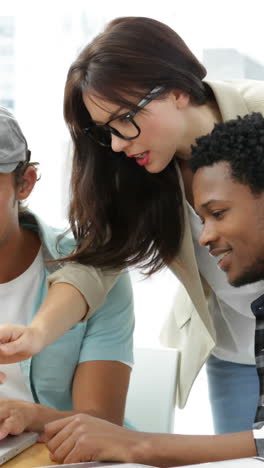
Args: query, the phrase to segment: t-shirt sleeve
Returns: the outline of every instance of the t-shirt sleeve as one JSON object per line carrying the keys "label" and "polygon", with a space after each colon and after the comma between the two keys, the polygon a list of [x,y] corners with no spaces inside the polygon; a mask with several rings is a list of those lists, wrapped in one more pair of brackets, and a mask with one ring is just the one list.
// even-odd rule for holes
{"label": "t-shirt sleeve", "polygon": [[72,262],[67,264],[50,275],[48,277],[48,286],[58,283],[66,283],[70,284],[80,291],[89,306],[89,310],[87,314],[83,319],[84,320],[88,319],[104,302],[108,293],[116,282],[120,272],[116,271],[108,271],[95,268],[91,266],[87,266]]}
{"label": "t-shirt sleeve", "polygon": [[94,313],[87,323],[86,331],[80,352],[79,362],[98,360],[103,360],[120,361],[129,365],[133,365],[133,344],[134,318],[133,297],[131,281],[128,273],[122,273],[109,293],[103,305],[98,309]]}

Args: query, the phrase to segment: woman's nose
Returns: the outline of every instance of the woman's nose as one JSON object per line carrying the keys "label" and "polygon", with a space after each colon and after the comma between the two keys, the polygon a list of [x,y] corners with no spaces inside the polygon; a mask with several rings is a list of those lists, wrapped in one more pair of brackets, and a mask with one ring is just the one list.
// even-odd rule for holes
{"label": "woman's nose", "polygon": [[111,146],[113,151],[115,152],[119,152],[124,151],[129,147],[130,143],[130,141],[129,140],[125,140],[113,134],[111,136]]}

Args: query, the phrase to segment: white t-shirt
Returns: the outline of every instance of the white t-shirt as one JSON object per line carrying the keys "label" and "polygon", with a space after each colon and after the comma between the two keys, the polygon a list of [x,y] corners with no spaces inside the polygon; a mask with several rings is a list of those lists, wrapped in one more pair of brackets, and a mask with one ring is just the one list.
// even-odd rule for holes
{"label": "white t-shirt", "polygon": [[264,281],[260,281],[255,283],[236,288],[229,284],[225,273],[217,267],[217,259],[209,255],[207,248],[199,245],[198,240],[203,227],[200,219],[195,212],[192,207],[188,204],[190,222],[196,257],[199,270],[210,286],[215,294],[209,299],[209,309],[214,322],[217,338],[217,344],[213,351],[214,355],[221,359],[239,363],[250,364],[255,364],[254,349],[255,319],[250,307],[251,303],[263,293],[264,289]]}
{"label": "white t-shirt", "polygon": [[[41,249],[35,259],[28,269],[23,274],[11,281],[7,283],[0,284],[0,301],[1,307],[0,324],[10,323],[26,325],[31,317],[33,306],[43,273],[43,261]],[[4,372],[8,377],[0,387],[0,398],[22,399],[28,401],[34,401],[31,393],[24,382],[19,363],[12,363],[14,364],[0,365],[0,371]]]}

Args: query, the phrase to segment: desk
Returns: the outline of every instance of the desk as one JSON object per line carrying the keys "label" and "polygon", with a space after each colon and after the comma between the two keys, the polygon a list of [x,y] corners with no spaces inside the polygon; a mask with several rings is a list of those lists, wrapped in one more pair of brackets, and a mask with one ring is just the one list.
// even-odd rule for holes
{"label": "desk", "polygon": [[33,468],[50,465],[55,465],[55,463],[50,460],[49,456],[49,452],[45,444],[41,443],[37,443],[27,449],[9,461],[2,465],[3,468]]}

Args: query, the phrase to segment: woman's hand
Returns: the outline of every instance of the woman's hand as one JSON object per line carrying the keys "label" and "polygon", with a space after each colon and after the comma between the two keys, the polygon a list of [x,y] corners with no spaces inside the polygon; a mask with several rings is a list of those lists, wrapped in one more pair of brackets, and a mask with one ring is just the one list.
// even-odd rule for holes
{"label": "woman's hand", "polygon": [[[29,326],[7,324],[5,325],[0,325],[0,363],[5,364],[17,362],[24,360],[39,352],[43,347],[43,337],[40,328]],[[0,384],[2,379],[0,374]]]}
{"label": "woman's hand", "polygon": [[45,426],[45,441],[51,453],[51,460],[64,463],[74,463],[86,461],[106,461],[135,462],[137,458],[136,453],[138,445],[140,445],[144,439],[144,434],[124,428],[94,417],[83,414],[80,414],[56,421]]}
{"label": "woman's hand", "polygon": [[37,406],[33,403],[20,400],[5,399],[1,399],[0,410],[0,440],[4,439],[8,434],[17,435],[21,433],[26,430],[30,431],[32,422],[34,418],[36,407]]}
{"label": "woman's hand", "polygon": [[39,352],[62,335],[87,314],[89,307],[81,293],[74,287],[69,284],[61,283],[50,286],[48,294],[34,318],[29,326],[7,324],[0,326],[0,363],[4,364],[16,362],[24,360]]}

